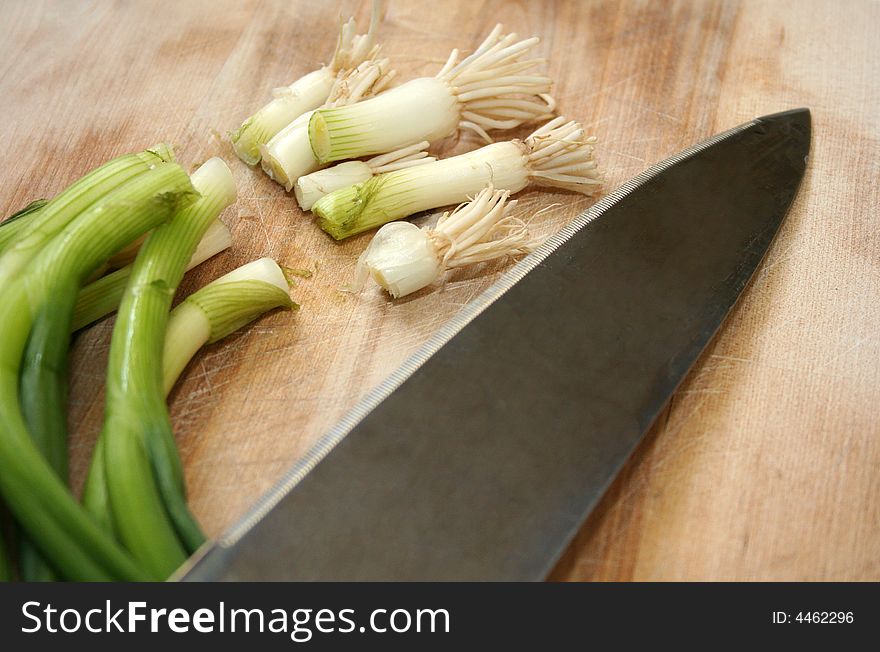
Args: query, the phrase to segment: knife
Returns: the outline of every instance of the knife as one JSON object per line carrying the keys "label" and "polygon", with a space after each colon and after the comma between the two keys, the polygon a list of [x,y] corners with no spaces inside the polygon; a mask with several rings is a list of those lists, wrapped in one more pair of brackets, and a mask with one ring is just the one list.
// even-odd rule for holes
{"label": "knife", "polygon": [[545,577],[734,305],[774,239],[804,175],[811,134],[810,111],[799,109],[761,117],[718,135],[656,165],[608,195],[506,273],[433,336],[431,340],[337,424],[240,523],[194,556],[178,576],[185,580],[537,580]]}

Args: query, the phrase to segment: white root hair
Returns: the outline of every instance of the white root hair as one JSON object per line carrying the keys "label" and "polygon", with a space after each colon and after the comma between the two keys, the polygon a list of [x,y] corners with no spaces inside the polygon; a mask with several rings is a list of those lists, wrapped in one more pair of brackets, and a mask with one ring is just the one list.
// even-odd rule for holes
{"label": "white root hair", "polygon": [[382,0],[373,0],[372,4],[370,25],[366,34],[356,34],[357,28],[354,16],[341,25],[336,47],[329,68],[334,72],[342,72],[356,68],[362,63],[370,58],[374,58],[375,34],[382,15]]}
{"label": "white root hair", "polygon": [[355,103],[386,90],[397,75],[396,71],[392,69],[389,58],[378,58],[380,51],[380,46],[375,46],[372,50],[368,59],[351,69],[341,71],[334,82],[327,100],[322,108],[331,108]]}
{"label": "white root hair", "polygon": [[442,269],[461,267],[504,257],[525,254],[533,250],[541,242],[530,237],[527,225],[521,218],[511,215],[517,200],[508,201],[511,192],[504,190],[496,190],[490,186],[481,191],[470,201],[459,206],[455,210],[443,214],[433,229],[429,229],[427,233],[437,253]]}
{"label": "white root hair", "polygon": [[372,158],[364,162],[370,169],[373,175],[394,171],[436,161],[436,157],[428,155],[427,150],[429,146],[428,141],[424,141]]}
{"label": "white root hair", "polygon": [[538,74],[531,69],[545,61],[541,59],[521,59],[541,40],[537,37],[522,40],[514,33],[502,35],[502,27],[499,23],[474,52],[459,62],[459,50],[454,50],[436,77],[446,83],[461,104],[459,128],[472,130],[488,143],[493,142],[486,130],[495,129],[513,129],[525,123],[547,119],[555,109],[555,100],[548,94],[552,84],[549,76]]}
{"label": "white root hair", "polygon": [[546,123],[530,135],[523,143],[527,158],[530,179],[538,185],[560,188],[590,195],[602,182],[594,157],[595,137],[587,137],[581,124],[560,116]]}

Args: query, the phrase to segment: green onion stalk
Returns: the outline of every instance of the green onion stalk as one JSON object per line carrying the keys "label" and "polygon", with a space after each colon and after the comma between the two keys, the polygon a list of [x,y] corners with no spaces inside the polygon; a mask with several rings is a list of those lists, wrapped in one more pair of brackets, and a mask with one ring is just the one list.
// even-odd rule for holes
{"label": "green onion stalk", "polygon": [[[23,406],[31,431],[44,455],[62,479],[67,479],[67,448],[65,415],[60,411],[42,409],[43,397],[54,396],[50,404],[65,405],[67,401],[67,350],[70,335],[65,333],[63,320],[54,319],[52,314],[41,313],[36,320],[25,356],[25,365],[21,375],[22,387],[31,386],[28,392],[22,391],[23,395],[35,399],[36,403]],[[73,314],[71,331],[75,331],[115,311],[123,294],[131,272],[131,265],[127,265],[80,289]],[[215,220],[208,228],[187,266],[188,271],[231,245],[231,232],[220,220]],[[23,578],[28,581],[51,581],[56,575],[25,536],[19,551],[19,561]],[[76,295],[72,292],[62,295],[69,300]],[[54,437],[45,436],[53,432],[59,435]]]}
{"label": "green onion stalk", "polygon": [[186,504],[182,465],[175,444],[163,388],[161,361],[169,309],[188,262],[207,228],[236,197],[232,174],[220,158],[211,159],[193,174],[192,181],[202,198],[150,234],[139,252],[119,308],[111,342],[106,387],[105,417],[99,449],[93,460],[83,502],[102,524],[109,525],[134,558],[154,576],[167,578],[205,539]]}
{"label": "green onion stalk", "polygon": [[424,140],[432,142],[454,135],[461,129],[471,130],[488,143],[492,142],[487,130],[510,130],[525,123],[547,119],[553,112],[556,104],[550,96],[551,78],[531,70],[544,60],[523,58],[540,40],[536,37],[522,40],[515,34],[502,35],[502,25],[497,25],[476,51],[459,62],[457,49],[453,51],[436,77],[417,78],[369,99],[341,107],[318,109],[309,118],[308,137],[316,159],[320,164],[390,152]]}
{"label": "green onion stalk", "polygon": [[109,193],[134,178],[151,170],[153,166],[174,160],[170,146],[162,144],[136,154],[125,155],[107,163],[78,180],[27,219],[28,228],[4,249],[0,258],[0,286],[4,286],[15,279],[33,257],[57,234],[79,214]]}
{"label": "green onion stalk", "polygon": [[[117,309],[131,275],[132,267],[130,264],[106,275],[82,288],[79,293],[73,315],[71,331],[76,331],[112,313]],[[220,220],[215,220],[207,230],[187,266],[187,271],[195,267],[231,246],[231,232]]]}
{"label": "green onion stalk", "polygon": [[[193,356],[202,346],[224,338],[266,312],[275,308],[297,308],[289,296],[289,285],[280,267],[271,259],[263,258],[236,269],[199,290],[178,305],[169,315],[163,351],[163,392],[166,397]],[[100,438],[96,447],[86,489],[86,501],[95,512],[103,515],[105,527],[113,529],[105,463],[104,438]]]}
{"label": "green onion stalk", "polygon": [[320,227],[337,240],[378,227],[423,211],[468,201],[487,186],[516,193],[531,184],[559,188],[590,195],[601,183],[593,155],[595,137],[586,137],[581,124],[558,117],[545,124],[523,141],[515,140],[494,143],[458,156],[374,176],[367,181],[334,191],[315,202],[311,210],[319,217]]}
{"label": "green onion stalk", "polygon": [[[70,292],[62,290],[58,292],[59,306],[43,306],[34,317],[34,325],[25,355],[22,376],[22,406],[25,418],[39,448],[63,481],[67,479],[67,448],[65,416],[63,410],[42,409],[42,404],[62,406],[66,404],[66,378],[68,337],[65,332],[58,336],[57,330],[63,327],[64,320],[55,317],[70,310],[62,304],[69,302]],[[129,164],[134,163],[136,173],[138,161],[150,164],[171,159],[171,153],[163,145],[154,150],[126,156],[111,162],[89,175],[69,190],[67,199],[88,202],[91,180],[100,180],[104,172],[104,187],[109,187],[117,179],[126,180],[132,170]],[[33,221],[50,201],[39,198],[5,220],[0,227],[0,254],[33,227]],[[55,575],[27,537],[20,537],[19,561],[23,578],[32,581],[54,579]],[[65,218],[56,218],[53,225],[49,223],[49,234],[61,227]],[[64,214],[64,207],[71,205],[62,203],[61,207],[53,205],[58,214]],[[81,194],[74,194],[78,185]],[[40,351],[44,343],[48,350]]]}
{"label": "green onion stalk", "polygon": [[[60,297],[73,291],[110,256],[143,233],[166,221],[183,204],[193,201],[195,194],[186,172],[176,164],[163,162],[164,155],[170,158],[170,150],[164,146],[154,151],[117,159],[91,173],[51,200],[35,217],[27,231],[0,258],[0,321],[4,326],[4,336],[0,341],[0,491],[21,528],[60,575],[69,580],[159,579],[141,569],[127,553],[108,537],[75,499],[42,452],[30,432],[22,406],[39,402],[20,393],[19,378],[24,354],[38,314],[51,314],[53,305],[57,307],[56,318],[66,324],[59,332],[69,334],[71,302]],[[52,396],[42,409],[64,411]]]}
{"label": "green onion stalk", "polygon": [[49,201],[45,199],[39,199],[32,202],[22,209],[11,215],[0,223],[0,255],[8,244],[17,238],[21,232],[25,229],[31,218],[35,216]]}
{"label": "green onion stalk", "polygon": [[[308,111],[300,116],[280,131],[265,144],[260,146],[263,170],[274,180],[285,187],[289,192],[298,178],[320,168],[321,164],[315,157],[309,139],[309,123],[313,111]],[[377,95],[387,88],[396,75],[395,71],[390,68],[390,60],[374,58],[361,64],[356,68],[339,76],[322,108],[336,107],[356,103],[366,97]]]}
{"label": "green onion stalk", "polygon": [[[68,387],[68,355],[70,340],[71,316],[79,287],[74,279],[68,279],[65,287],[60,287],[56,293],[57,300],[40,307],[36,314],[24,356],[20,376],[21,406],[26,423],[39,448],[60,479],[67,482],[68,476],[66,407]],[[27,581],[51,581],[56,579],[56,573],[27,536],[22,536],[19,548],[19,564],[22,578]],[[121,289],[115,298],[117,303],[122,294]],[[134,241],[142,241],[142,236]]]}
{"label": "green onion stalk", "polygon": [[[38,448],[60,480],[66,484],[68,480],[67,431],[66,410],[68,395],[68,355],[70,343],[70,318],[78,288],[75,279],[67,279],[56,287],[53,298],[37,308],[23,358],[20,374],[20,403],[25,422]],[[57,573],[28,536],[21,536],[19,542],[19,568],[23,581],[53,581],[57,579]]]}
{"label": "green onion stalk", "polygon": [[229,135],[235,151],[239,158],[250,166],[260,162],[261,154],[260,148],[300,116],[323,105],[331,94],[339,78],[343,77],[363,63],[378,58],[380,48],[374,45],[374,38],[381,12],[381,2],[374,0],[369,29],[366,34],[357,35],[354,17],[342,25],[334,54],[330,64],[303,76],[290,85],[275,89],[273,93],[274,99],[255,114],[244,121],[240,127]]}
{"label": "green onion stalk", "polygon": [[198,349],[204,345],[223,339],[269,310],[280,307],[290,309],[298,307],[289,298],[289,285],[281,269],[276,262],[268,258],[263,258],[247,264],[219,278],[191,295],[171,312],[166,335],[163,359],[163,381],[166,394],[170,391],[177,379]]}

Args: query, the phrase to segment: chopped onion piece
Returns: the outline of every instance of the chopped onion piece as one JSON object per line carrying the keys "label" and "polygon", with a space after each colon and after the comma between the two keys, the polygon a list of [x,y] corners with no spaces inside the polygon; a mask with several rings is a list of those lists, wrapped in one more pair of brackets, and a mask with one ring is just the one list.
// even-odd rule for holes
{"label": "chopped onion piece", "polygon": [[393,222],[385,225],[378,231],[358,262],[352,287],[356,291],[362,289],[367,279],[371,278],[396,299],[426,287],[440,277],[445,270],[474,264],[508,256],[529,253],[538,243],[529,236],[525,222],[509,214],[516,201],[507,202],[510,192],[489,187],[484,189],[471,201],[442,216],[433,229],[421,229],[409,222]]}
{"label": "chopped onion piece", "polygon": [[363,63],[378,56],[379,50],[373,43],[381,12],[381,2],[374,0],[369,28],[367,34],[357,35],[354,17],[342,25],[333,58],[330,64],[303,76],[289,86],[278,88],[273,91],[274,99],[252,116],[245,120],[240,127],[229,135],[237,155],[247,164],[255,165],[261,161],[260,146],[266,143],[281,130],[303,114],[322,106],[334,90],[340,78]]}
{"label": "chopped onion piece", "polygon": [[164,392],[168,393],[191,358],[204,344],[216,341],[230,334],[269,310],[279,307],[291,309],[296,307],[289,297],[289,285],[277,263],[269,258],[263,258],[247,264],[217,279],[191,295],[170,313],[166,334],[163,357],[163,378]]}
{"label": "chopped onion piece", "polygon": [[[263,170],[274,180],[290,191],[294,182],[301,176],[318,169],[320,165],[314,155],[308,137],[308,123],[313,112],[309,111],[299,117],[279,132],[260,148]],[[389,58],[379,59],[373,58],[338,78],[324,106],[341,106],[359,101],[365,97],[379,93],[386,88],[394,78],[397,72],[391,69]]]}
{"label": "chopped onion piece", "polygon": [[529,184],[561,188],[589,195],[601,184],[593,154],[596,139],[585,135],[580,123],[558,117],[544,125],[523,141],[516,140],[494,143],[461,155],[374,176],[367,181],[337,190],[323,197],[314,204],[312,210],[319,217],[320,227],[336,239],[341,239],[423,211],[466,201],[488,185],[515,193],[525,188]]}
{"label": "chopped onion piece", "polygon": [[436,77],[414,79],[374,98],[342,107],[321,109],[313,113],[309,122],[309,138],[316,158],[323,163],[389,152],[422,140],[431,142],[450,136],[460,129],[471,129],[487,142],[492,142],[486,130],[512,128],[549,117],[555,108],[555,101],[548,95],[551,85],[550,77],[536,73],[530,69],[543,62],[539,59],[521,60],[540,40],[536,37],[520,41],[516,34],[501,35],[502,26],[498,24],[475,52],[459,62],[457,49],[452,52],[446,64]]}

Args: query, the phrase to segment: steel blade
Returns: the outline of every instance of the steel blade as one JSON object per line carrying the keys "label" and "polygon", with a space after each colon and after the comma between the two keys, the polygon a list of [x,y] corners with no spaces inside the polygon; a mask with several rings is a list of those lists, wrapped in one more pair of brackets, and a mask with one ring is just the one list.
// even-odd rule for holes
{"label": "steel blade", "polygon": [[430,342],[352,412],[230,533],[194,559],[184,579],[287,580],[536,580],[544,577],[736,302],[770,245],[795,195],[804,172],[810,140],[810,111],[802,109],[760,118],[715,137],[652,168],[601,201],[516,266],[442,329]]}

